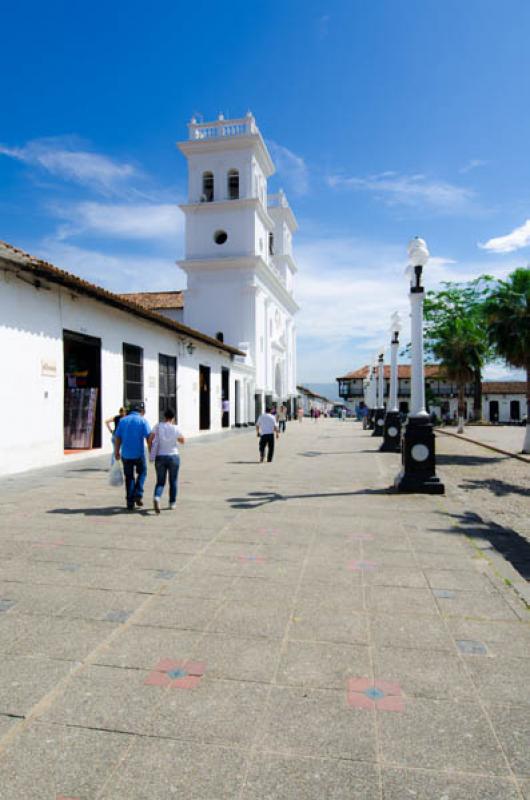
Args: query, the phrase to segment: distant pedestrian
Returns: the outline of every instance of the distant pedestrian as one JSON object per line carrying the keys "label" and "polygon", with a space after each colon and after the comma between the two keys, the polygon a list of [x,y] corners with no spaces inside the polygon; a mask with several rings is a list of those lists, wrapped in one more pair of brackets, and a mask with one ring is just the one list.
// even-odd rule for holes
{"label": "distant pedestrian", "polygon": [[265,450],[267,448],[267,461],[271,462],[273,458],[275,446],[275,438],[279,439],[279,426],[277,421],[271,412],[270,407],[267,407],[265,414],[261,414],[256,423],[256,429],[259,442],[260,463],[264,462]]}
{"label": "distant pedestrian", "polygon": [[360,410],[362,421],[363,430],[367,430],[369,426],[369,416],[370,412],[367,406],[363,404]]}
{"label": "distant pedestrian", "polygon": [[111,435],[112,449],[111,460],[111,465],[114,464],[115,458],[114,451],[115,437],[116,431],[121,420],[126,414],[126,408],[120,407],[118,414],[105,420],[105,424],[108,430]]}
{"label": "distant pedestrian", "polygon": [[140,402],[133,405],[129,414],[121,419],[115,434],[114,452],[116,460],[122,460],[125,482],[127,510],[134,510],[135,505],[139,507],[143,506],[143,492],[147,469],[145,454],[145,444],[151,432],[150,425],[144,417],[145,411],[144,404]]}
{"label": "distant pedestrian", "polygon": [[285,433],[286,429],[287,413],[287,408],[283,403],[279,408],[277,414],[277,418],[279,425],[279,431]]}
{"label": "distant pedestrian", "polygon": [[304,411],[302,407],[300,405],[297,410],[297,416],[299,423],[302,423],[304,415]]}
{"label": "distant pedestrian", "polygon": [[229,400],[226,398],[222,400],[222,427],[229,427],[229,421],[230,405]]}
{"label": "distant pedestrian", "polygon": [[345,407],[343,407],[341,411],[341,420],[344,421],[345,421],[347,416],[347,412]]}
{"label": "distant pedestrian", "polygon": [[321,413],[319,408],[315,408],[317,409],[314,409],[314,419],[315,423],[318,422],[320,416],[320,412]]}
{"label": "distant pedestrian", "polygon": [[160,514],[160,503],[167,477],[169,485],[169,509],[175,510],[178,490],[177,484],[180,465],[180,457],[177,443],[184,444],[185,439],[181,431],[175,423],[175,412],[171,409],[167,409],[164,415],[164,422],[156,424],[153,428],[148,440],[151,461],[154,460],[156,472],[156,483],[154,491],[153,504],[156,513]]}

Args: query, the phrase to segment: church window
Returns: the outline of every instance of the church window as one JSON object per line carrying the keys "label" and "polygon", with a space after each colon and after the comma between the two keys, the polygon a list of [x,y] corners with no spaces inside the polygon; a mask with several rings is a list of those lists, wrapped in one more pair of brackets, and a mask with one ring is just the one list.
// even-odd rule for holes
{"label": "church window", "polygon": [[230,169],[228,172],[228,199],[232,200],[239,199],[239,172],[235,169]]}
{"label": "church window", "polygon": [[212,202],[214,199],[214,177],[213,173],[208,171],[203,173],[202,180],[202,191],[201,202]]}
{"label": "church window", "polygon": [[223,244],[227,241],[228,237],[227,232],[223,230],[217,230],[214,234],[213,238],[215,243],[219,245]]}
{"label": "church window", "polygon": [[269,254],[269,255],[273,256],[274,254],[274,235],[271,231],[268,236]]}

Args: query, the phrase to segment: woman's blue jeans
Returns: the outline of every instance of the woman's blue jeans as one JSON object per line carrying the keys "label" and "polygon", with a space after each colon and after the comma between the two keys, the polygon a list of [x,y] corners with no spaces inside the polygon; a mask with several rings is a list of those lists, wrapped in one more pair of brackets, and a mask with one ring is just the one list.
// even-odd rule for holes
{"label": "woman's blue jeans", "polygon": [[169,481],[169,503],[175,503],[177,496],[177,483],[180,464],[180,455],[168,455],[166,456],[157,456],[155,460],[156,478],[157,478],[154,493],[154,497],[160,498],[162,496],[167,476]]}

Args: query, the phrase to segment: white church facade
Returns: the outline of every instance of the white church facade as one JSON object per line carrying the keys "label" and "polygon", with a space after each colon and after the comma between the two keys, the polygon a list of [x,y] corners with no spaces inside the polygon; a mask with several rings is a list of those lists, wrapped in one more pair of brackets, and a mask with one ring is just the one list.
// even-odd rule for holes
{"label": "white church facade", "polygon": [[166,407],[176,408],[179,425],[191,437],[252,424],[266,403],[288,402],[294,413],[297,390],[293,287],[295,271],[290,239],[297,225],[283,193],[267,199],[267,179],[274,169],[270,157],[251,116],[242,120],[190,126],[190,140],[179,145],[189,161],[189,199],[182,209],[186,216],[186,257],[180,263],[188,277],[188,290],[118,295],[7,244],[0,242],[0,349],[4,356],[4,377],[0,389],[0,413],[8,422],[0,448],[0,476],[111,451],[111,439],[104,423],[123,405],[143,400],[150,423],[158,421]]}
{"label": "white church facade", "polygon": [[185,258],[178,263],[188,277],[184,303],[184,322],[212,336],[231,343],[245,352],[248,371],[242,396],[243,407],[242,417],[252,422],[266,405],[284,401],[293,413],[296,394],[296,331],[294,317],[298,309],[294,296],[295,275],[297,270],[292,251],[292,237],[298,225],[283,192],[270,196],[267,191],[267,182],[274,171],[274,165],[253,116],[249,113],[245,118],[226,120],[222,117],[211,123],[189,122],[189,139],[179,143],[178,148],[188,161],[188,202],[180,206],[186,217]]}

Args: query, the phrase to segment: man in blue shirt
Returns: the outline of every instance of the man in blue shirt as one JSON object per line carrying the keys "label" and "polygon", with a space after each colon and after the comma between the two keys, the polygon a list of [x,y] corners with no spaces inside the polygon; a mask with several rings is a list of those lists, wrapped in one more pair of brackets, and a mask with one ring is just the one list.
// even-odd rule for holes
{"label": "man in blue shirt", "polygon": [[122,460],[125,479],[127,510],[134,510],[135,505],[143,507],[143,490],[147,472],[147,467],[145,455],[145,442],[151,432],[150,424],[144,419],[145,409],[143,402],[132,406],[130,413],[121,419],[115,433],[115,460]]}

